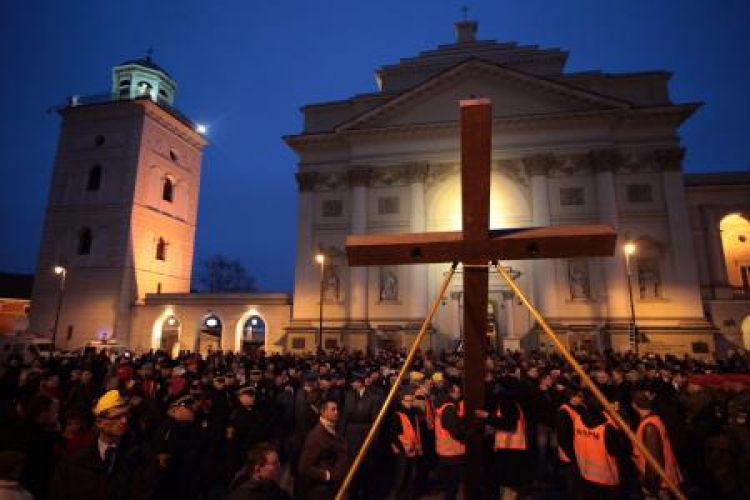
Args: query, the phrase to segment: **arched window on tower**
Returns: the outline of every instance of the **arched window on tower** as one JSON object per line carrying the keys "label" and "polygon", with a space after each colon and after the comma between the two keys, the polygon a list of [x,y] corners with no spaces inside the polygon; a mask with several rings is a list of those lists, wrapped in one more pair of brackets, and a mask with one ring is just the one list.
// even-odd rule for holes
{"label": "arched window on tower", "polygon": [[91,253],[92,244],[93,240],[92,231],[90,228],[84,228],[79,231],[78,238],[78,246],[77,253],[80,255],[87,255]]}
{"label": "arched window on tower", "polygon": [[119,82],[119,87],[120,97],[129,97],[130,89],[130,83],[131,83],[129,79],[124,79]]}
{"label": "arched window on tower", "polygon": [[102,173],[102,169],[101,165],[94,165],[89,171],[86,187],[86,191],[98,191],[101,186]]}
{"label": "arched window on tower", "polygon": [[173,202],[174,190],[174,182],[169,178],[167,176],[164,180],[163,185],[162,198],[164,201]]}
{"label": "arched window on tower", "polygon": [[158,240],[156,247],[156,259],[162,261],[166,261],[167,243],[161,236]]}
{"label": "arched window on tower", "polygon": [[139,94],[142,95],[151,95],[151,94],[153,87],[151,84],[145,81],[140,81],[137,86]]}

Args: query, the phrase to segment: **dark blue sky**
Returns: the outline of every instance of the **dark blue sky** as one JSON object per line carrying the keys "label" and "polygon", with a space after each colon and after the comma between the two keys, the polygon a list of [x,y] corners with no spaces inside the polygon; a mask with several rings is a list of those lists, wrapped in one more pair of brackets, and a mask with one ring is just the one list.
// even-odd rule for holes
{"label": "dark blue sky", "polygon": [[292,291],[297,203],[295,178],[296,160],[280,136],[301,131],[300,107],[309,103],[347,98],[353,94],[377,90],[372,71],[380,66],[454,40],[453,23],[461,17],[460,6],[469,5],[469,17],[480,22],[479,38],[561,48],[570,52],[568,71],[599,70],[618,72],[664,69],[674,72],[670,88],[674,102],[701,101],[706,104],[681,130],[687,150],[686,171],[750,170],[750,3],[746,0],[580,0],[466,1],[441,0],[317,1],[181,0],[140,3],[127,2],[34,0],[4,2],[0,8],[0,96],[0,211],[6,235],[0,244],[0,270],[31,272],[35,267],[60,118],[46,111],[70,95],[108,92],[111,67],[125,60],[143,56],[149,45],[155,48],[154,59],[179,82],[175,104],[196,121],[208,123],[211,143],[204,158],[196,259],[219,253],[242,259],[263,291]]}

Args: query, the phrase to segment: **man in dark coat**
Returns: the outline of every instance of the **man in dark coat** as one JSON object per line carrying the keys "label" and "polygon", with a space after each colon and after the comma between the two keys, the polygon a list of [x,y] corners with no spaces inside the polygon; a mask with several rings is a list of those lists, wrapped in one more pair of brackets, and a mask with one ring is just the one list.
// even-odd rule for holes
{"label": "man in dark coat", "polygon": [[[379,393],[372,385],[366,385],[366,376],[360,372],[352,375],[351,390],[345,394],[344,405],[338,428],[346,440],[350,462],[356,456],[365,440],[369,431],[377,416],[382,403]],[[363,461],[357,475],[355,482],[352,487],[352,493],[355,498],[366,498],[376,485],[370,478],[374,475],[374,459],[375,450],[371,449]]]}
{"label": "man in dark coat", "polygon": [[151,490],[154,467],[154,462],[139,445],[128,438],[128,411],[127,404],[115,389],[100,398],[94,410],[98,435],[96,442],[81,449],[72,455],[58,467],[50,492],[50,500],[123,500],[151,498]]}
{"label": "man in dark coat", "polygon": [[310,500],[326,500],[333,499],[348,470],[347,446],[345,440],[336,432],[336,423],[338,419],[338,405],[335,401],[329,399],[322,402],[320,409],[320,420],[307,436],[299,459],[299,474],[297,488],[297,496]]}

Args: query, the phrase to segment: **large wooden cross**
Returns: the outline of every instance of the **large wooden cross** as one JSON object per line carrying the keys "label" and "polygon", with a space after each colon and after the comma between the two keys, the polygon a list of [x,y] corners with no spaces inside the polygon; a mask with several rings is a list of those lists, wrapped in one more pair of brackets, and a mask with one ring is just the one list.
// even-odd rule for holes
{"label": "large wooden cross", "polygon": [[489,230],[490,202],[492,114],[490,99],[480,98],[460,101],[461,152],[462,231],[382,235],[353,235],[346,239],[349,266],[420,264],[458,261],[463,263],[464,321],[464,386],[466,422],[468,433],[464,489],[464,498],[480,498],[482,462],[482,425],[475,415],[475,409],[484,409],[488,284],[488,262],[499,260],[510,260],[610,256],[614,253],[616,235],[611,227],[604,225],[566,226]]}

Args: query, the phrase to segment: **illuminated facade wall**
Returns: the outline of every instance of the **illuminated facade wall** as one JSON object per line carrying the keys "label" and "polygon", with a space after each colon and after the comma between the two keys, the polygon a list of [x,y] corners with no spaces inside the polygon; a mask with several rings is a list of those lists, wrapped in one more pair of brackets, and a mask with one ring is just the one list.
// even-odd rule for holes
{"label": "illuminated facade wall", "polygon": [[[458,23],[459,41],[379,69],[376,73],[380,91],[346,100],[305,106],[303,132],[285,139],[299,157],[298,183],[300,199],[293,318],[288,334],[306,338],[311,348],[319,319],[321,270],[314,257],[320,250],[328,256],[322,288],[326,336],[353,348],[408,345],[433,299],[447,265],[347,268],[343,244],[348,234],[458,230],[460,218],[458,100],[474,95],[493,99],[493,162],[491,221],[492,228],[603,222],[612,225],[620,235],[620,245],[633,240],[639,248],[633,262],[633,290],[637,324],[647,333],[648,350],[659,352],[699,352],[715,349],[712,328],[705,317],[682,170],[683,155],[677,129],[696,107],[669,101],[666,72],[608,75],[600,73],[571,74],[564,71],[567,52],[476,40],[476,23]],[[574,347],[627,349],[630,312],[624,254],[619,251],[611,258],[506,263],[520,273],[519,284],[531,293],[543,313]],[[532,348],[539,342],[528,314],[495,275],[490,280],[490,320],[500,336],[492,340],[501,348]],[[461,334],[462,292],[460,273],[438,310],[429,347],[446,347]]]}

